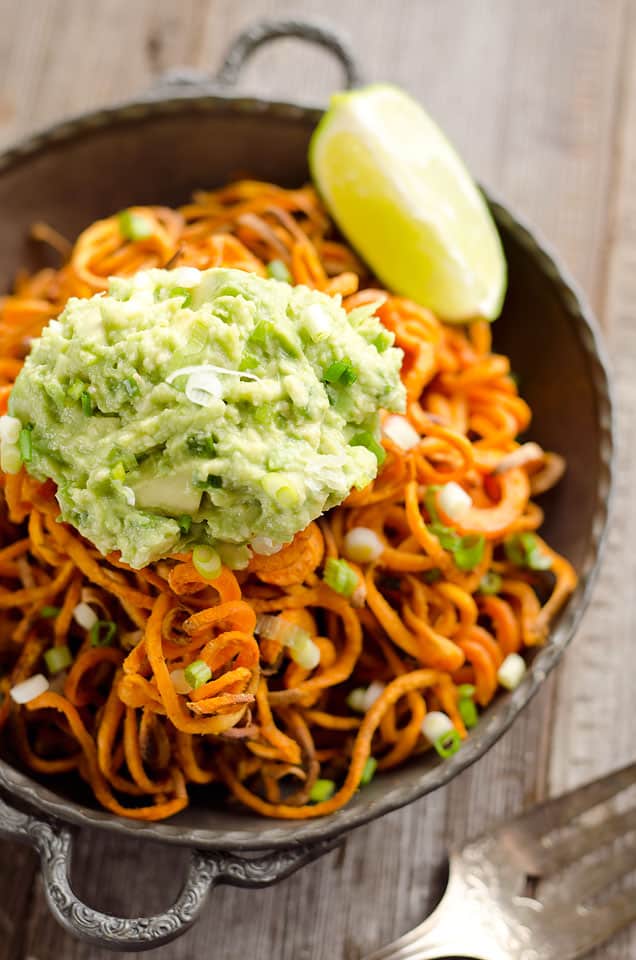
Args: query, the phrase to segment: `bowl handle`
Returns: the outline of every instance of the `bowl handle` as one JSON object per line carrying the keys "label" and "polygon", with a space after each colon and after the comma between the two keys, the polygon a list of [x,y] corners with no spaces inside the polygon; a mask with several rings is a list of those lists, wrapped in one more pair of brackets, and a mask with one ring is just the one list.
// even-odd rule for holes
{"label": "bowl handle", "polygon": [[258,47],[277,39],[287,37],[295,37],[328,49],[340,62],[345,72],[345,86],[349,89],[361,84],[361,72],[348,40],[331,26],[317,22],[288,19],[265,19],[252,24],[239,33],[231,44],[216,76],[216,82],[223,87],[234,86],[245,63]]}
{"label": "bowl handle", "polygon": [[199,92],[216,93],[222,94],[235,85],[245,63],[257,48],[279,38],[294,37],[316,44],[328,50],[341,62],[345,76],[345,87],[349,89],[362,83],[361,72],[349,40],[330,26],[315,22],[286,19],[267,19],[253,23],[238,34],[229,46],[219,71],[213,78],[196,68],[186,67],[173,68],[162,74],[145,96],[149,99],[161,98],[171,93],[188,95]]}
{"label": "bowl handle", "polygon": [[52,818],[35,816],[13,808],[0,798],[0,834],[27,842],[39,851],[44,889],[51,912],[58,922],[72,934],[98,947],[121,951],[141,951],[158,947],[184,934],[200,915],[209,893],[214,886],[223,883],[245,887],[267,886],[285,878],[334,847],[339,841],[323,841],[310,845],[301,845],[247,858],[223,852],[193,850],[185,882],[175,902],[164,912],[151,917],[123,918],[109,915],[86,905],[73,891],[69,877],[72,852],[73,832],[66,824]]}

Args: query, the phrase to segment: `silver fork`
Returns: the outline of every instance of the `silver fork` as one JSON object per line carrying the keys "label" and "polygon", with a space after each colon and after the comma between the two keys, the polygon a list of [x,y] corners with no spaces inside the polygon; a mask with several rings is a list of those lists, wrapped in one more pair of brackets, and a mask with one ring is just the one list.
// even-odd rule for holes
{"label": "silver fork", "polygon": [[[612,774],[539,805],[449,855],[449,883],[440,904],[427,920],[389,945],[368,956],[364,960],[440,960],[456,956],[482,960],[573,960],[588,953],[636,918],[636,889],[599,899],[608,886],[636,869],[636,806],[618,813],[614,798],[636,782],[636,762]],[[586,857],[619,840],[602,858],[581,862]]]}

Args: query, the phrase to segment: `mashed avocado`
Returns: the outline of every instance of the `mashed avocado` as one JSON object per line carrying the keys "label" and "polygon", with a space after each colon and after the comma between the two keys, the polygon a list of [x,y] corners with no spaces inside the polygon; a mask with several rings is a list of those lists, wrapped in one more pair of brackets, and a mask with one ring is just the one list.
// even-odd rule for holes
{"label": "mashed avocado", "polygon": [[104,553],[119,550],[123,560],[136,568],[199,543],[214,545],[229,564],[238,567],[248,559],[247,547],[256,537],[283,544],[325,510],[343,501],[352,487],[363,487],[377,474],[378,409],[403,410],[406,397],[399,377],[402,355],[369,306],[346,313],[337,297],[237,270],[179,268],[172,270],[148,270],[128,279],[112,278],[108,294],[70,301],[58,320],[51,321],[33,346],[11,394],[10,411],[30,433],[25,468],[38,479],[53,478],[63,517]]}

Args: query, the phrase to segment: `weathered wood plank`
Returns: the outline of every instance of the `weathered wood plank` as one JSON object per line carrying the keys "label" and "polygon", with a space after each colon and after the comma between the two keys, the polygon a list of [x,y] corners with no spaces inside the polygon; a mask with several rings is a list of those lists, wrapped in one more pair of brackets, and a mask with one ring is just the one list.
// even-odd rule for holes
{"label": "weathered wood plank", "polygon": [[[636,533],[636,510],[633,491],[636,474],[636,385],[633,378],[636,355],[636,326],[634,319],[636,288],[636,4],[629,3],[623,29],[624,40],[622,81],[615,119],[614,136],[609,139],[609,149],[618,159],[611,204],[606,213],[612,240],[608,250],[604,318],[613,365],[619,440],[614,515],[601,576],[594,593],[592,610],[586,618],[575,645],[567,654],[555,701],[555,730],[550,763],[551,784],[555,790],[567,789],[635,759],[634,737],[636,726],[630,707],[636,697],[636,677],[630,667],[636,626],[636,608],[633,585],[636,574],[636,564],[632,547]],[[631,928],[591,955],[598,960],[628,960],[636,955],[636,929]],[[636,878],[630,878],[633,890]]]}
{"label": "weathered wood plank", "polygon": [[[619,398],[626,412],[633,403],[630,368],[636,354],[628,319],[635,292],[629,270],[634,258],[636,81],[633,50],[621,52],[622,38],[636,27],[621,0],[559,0],[551,5],[526,4],[521,0],[432,0],[424,5],[420,0],[323,0],[318,15],[345,28],[353,38],[369,79],[387,79],[403,84],[421,99],[446,128],[477,175],[544,229],[599,306],[604,297],[608,197],[615,191],[618,241],[611,263],[608,321],[618,359]],[[631,733],[621,720],[633,699],[633,680],[624,669],[633,625],[630,598],[620,607],[601,604],[588,617],[555,687],[549,685],[491,754],[449,788],[351,836],[343,853],[333,853],[271,891],[218,890],[202,922],[182,940],[152,955],[175,960],[200,955],[308,960],[355,957],[420,920],[439,894],[445,845],[475,833],[544,792],[549,746],[551,790],[596,772],[596,757],[607,766],[630,759]],[[317,15],[310,0],[182,1],[177,7],[168,0],[113,0],[97,5],[77,0],[0,0],[0,144],[59,117],[145,89],[162,70],[185,62],[213,69],[234,32],[257,17]],[[98,834],[81,841],[73,873],[77,888],[92,904],[129,913],[161,909],[177,886],[182,853],[143,847]],[[256,54],[241,79],[241,89],[280,97],[291,96],[319,103],[340,81],[337,67],[322,53],[286,40]],[[104,960],[111,955],[75,942],[52,923],[38,882],[28,916],[24,894],[12,902],[16,881],[0,862],[0,902],[8,905],[7,941],[0,945],[0,958]],[[613,534],[610,558],[597,600],[619,582],[627,595],[633,513],[629,506],[633,467],[628,450],[623,458],[622,521]],[[615,131],[630,128],[618,182],[613,181]],[[626,960],[635,941],[623,938],[598,956]],[[610,650],[612,680],[598,685],[600,647]],[[624,113],[617,109],[620,70],[629,61]],[[550,738],[553,703],[556,713],[555,738]],[[603,724],[589,722],[603,712]]]}

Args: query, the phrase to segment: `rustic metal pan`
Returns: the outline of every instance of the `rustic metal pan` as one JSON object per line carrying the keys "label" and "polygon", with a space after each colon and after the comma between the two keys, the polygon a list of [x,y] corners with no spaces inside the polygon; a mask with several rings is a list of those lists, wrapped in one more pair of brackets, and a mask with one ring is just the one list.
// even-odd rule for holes
{"label": "rustic metal pan", "polygon": [[[102,946],[130,950],[152,948],[184,932],[200,912],[210,888],[221,882],[255,887],[272,883],[328,850],[341,834],[442,786],[488,750],[532,697],[572,637],[587,602],[606,526],[612,464],[612,418],[607,369],[594,317],[566,273],[541,242],[503,206],[491,200],[509,262],[510,286],[503,314],[495,326],[496,347],[509,354],[534,413],[532,437],[567,456],[569,468],[564,481],[544,499],[547,539],[572,560],[580,576],[580,585],[518,690],[495,701],[459,753],[443,763],[429,757],[377,778],[346,807],[326,819],[297,822],[269,821],[222,807],[205,797],[165,824],[133,823],[92,807],[88,795],[71,794],[69,784],[44,785],[0,760],[0,787],[14,807],[0,800],[0,831],[33,844],[41,853],[43,880],[53,914],[72,932]],[[71,237],[94,219],[132,204],[184,202],[194,188],[219,185],[236,171],[294,186],[307,180],[306,150],[308,139],[322,111],[293,104],[232,95],[231,88],[247,56],[262,43],[281,36],[295,36],[326,46],[342,62],[348,87],[358,82],[359,73],[345,43],[327,27],[287,21],[260,23],[238,36],[215,80],[192,71],[169,75],[155,90],[135,101],[75,118],[29,138],[0,156],[0,290],[8,289],[18,267],[33,260],[34,251],[26,240],[31,222],[44,219]],[[72,891],[68,880],[73,825],[90,826],[190,847],[194,850],[185,886],[176,903],[162,915],[134,920],[111,917],[85,906]]]}

